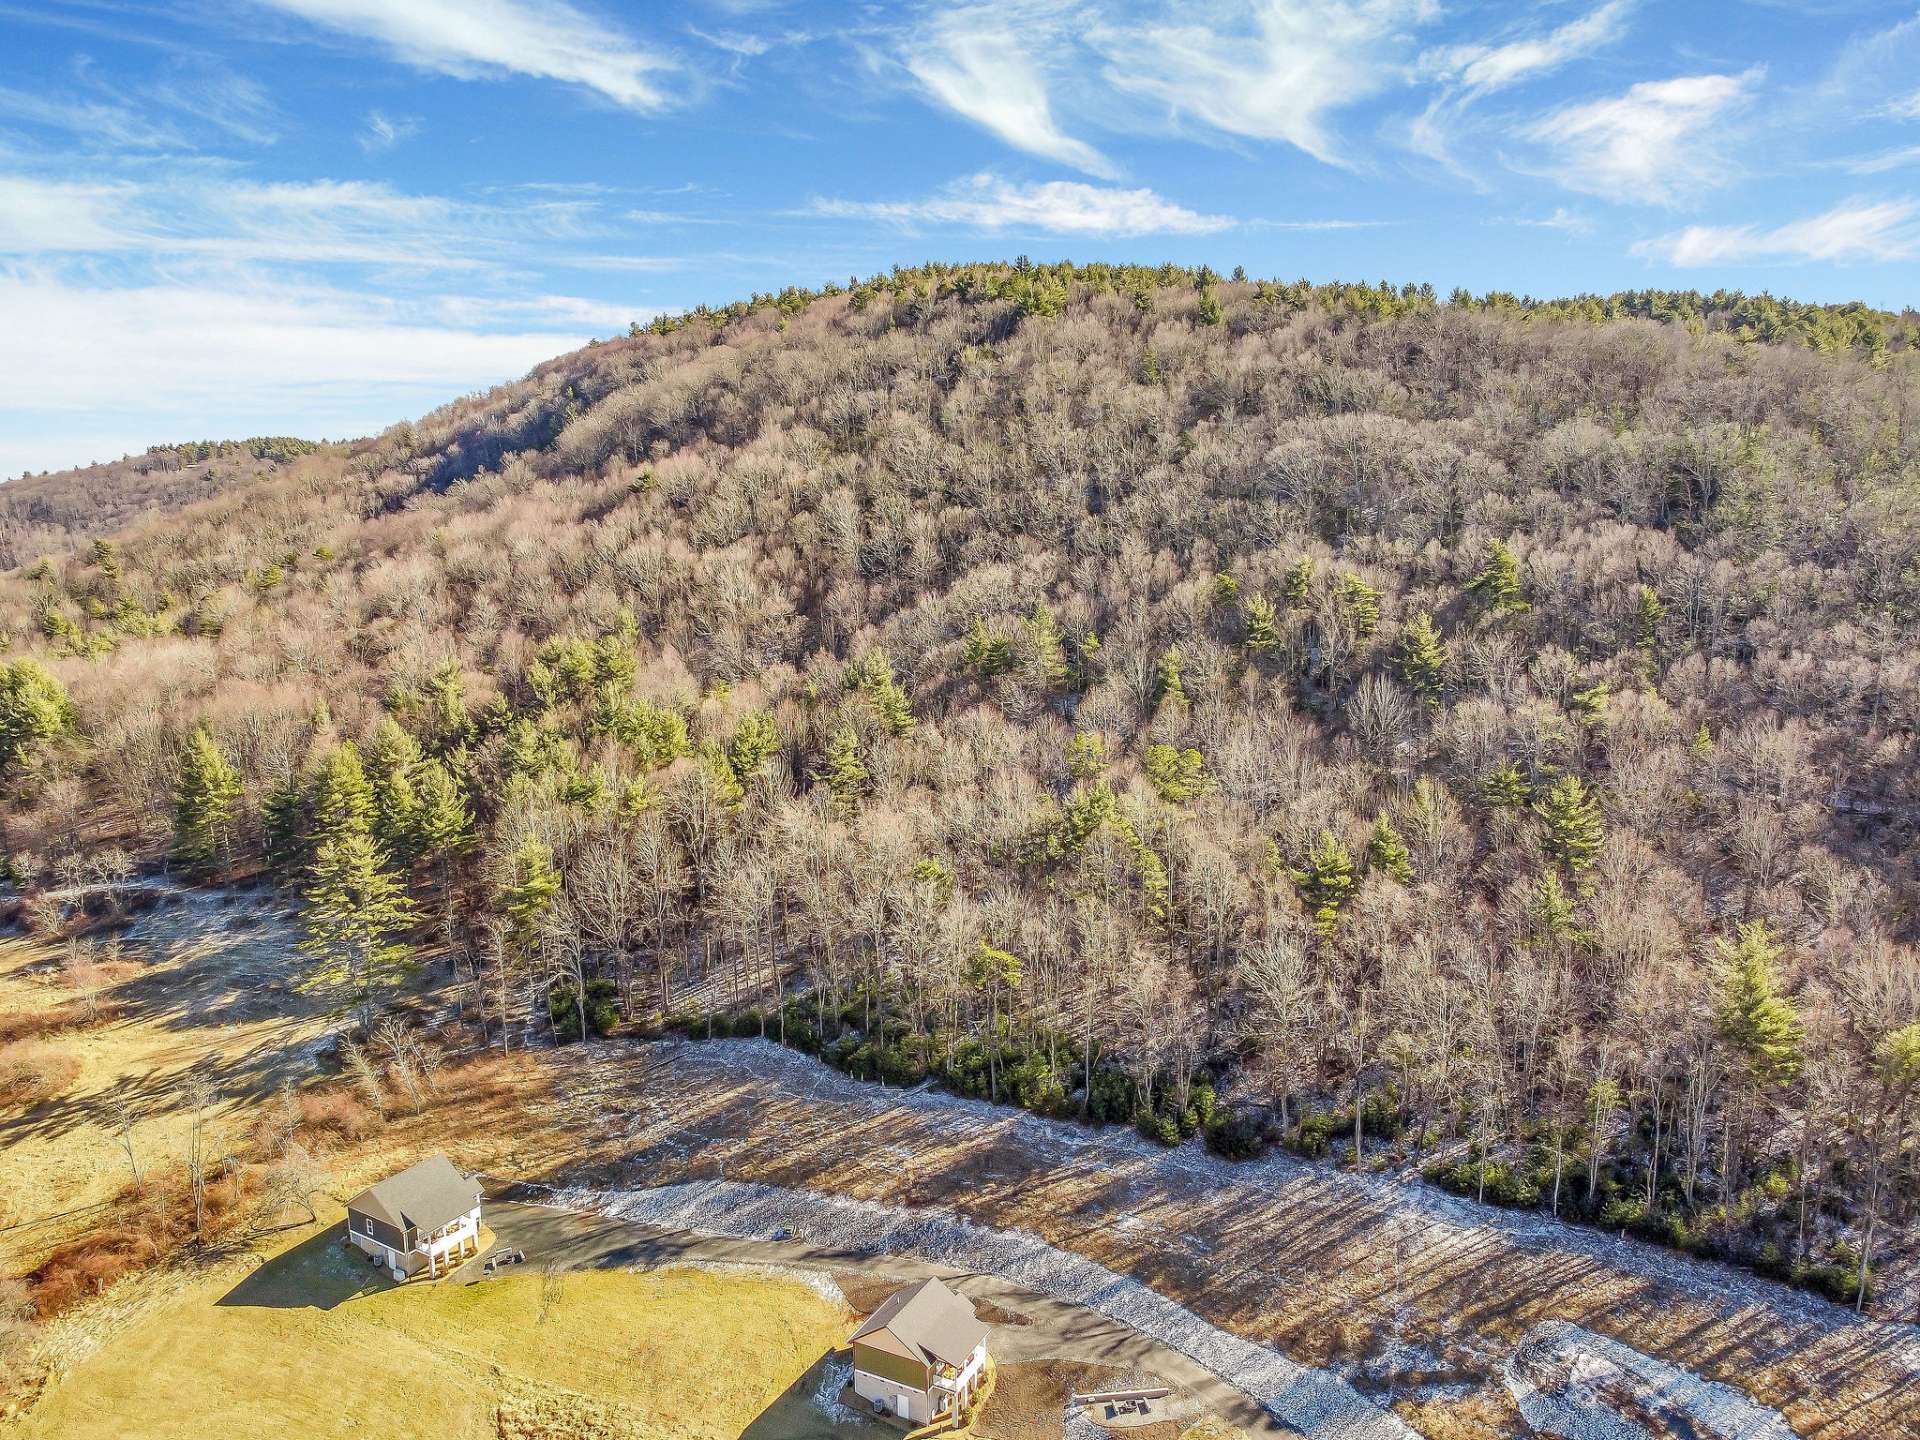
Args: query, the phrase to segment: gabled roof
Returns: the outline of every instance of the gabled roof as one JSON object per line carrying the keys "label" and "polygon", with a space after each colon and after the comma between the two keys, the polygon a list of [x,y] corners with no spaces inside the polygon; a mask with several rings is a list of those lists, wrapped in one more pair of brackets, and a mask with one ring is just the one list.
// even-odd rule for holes
{"label": "gabled roof", "polygon": [[885,1330],[925,1363],[944,1362],[957,1368],[963,1368],[973,1351],[987,1336],[987,1327],[976,1318],[972,1304],[932,1277],[892,1294],[850,1337],[856,1342]]}
{"label": "gabled roof", "polygon": [[348,1202],[349,1210],[370,1216],[403,1231],[409,1225],[422,1232],[431,1232],[472,1210],[480,1203],[480,1186],[476,1178],[465,1176],[443,1155],[433,1155],[367,1188]]}

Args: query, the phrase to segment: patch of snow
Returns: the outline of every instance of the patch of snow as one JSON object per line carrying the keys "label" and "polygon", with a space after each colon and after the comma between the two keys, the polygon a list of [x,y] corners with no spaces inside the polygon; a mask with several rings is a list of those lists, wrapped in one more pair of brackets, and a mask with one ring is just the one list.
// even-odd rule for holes
{"label": "patch of snow", "polygon": [[941,1207],[913,1210],[761,1184],[704,1180],[632,1191],[556,1190],[549,1203],[652,1226],[732,1238],[766,1239],[782,1228],[813,1245],[865,1255],[904,1255],[967,1271],[989,1272],[1040,1293],[1097,1311],[1187,1356],[1253,1398],[1279,1420],[1303,1434],[1328,1440],[1418,1440],[1413,1431],[1330,1373],[1301,1365],[1272,1350],[1221,1330],[1151,1288],[1024,1232],[990,1230]]}
{"label": "patch of snow", "polygon": [[833,1426],[868,1423],[868,1417],[841,1402],[839,1397],[852,1382],[852,1363],[850,1359],[837,1362],[831,1359],[824,1362],[820,1381],[811,1397],[811,1403]]}
{"label": "patch of snow", "polygon": [[[1703,1440],[1795,1440],[1795,1433],[1778,1411],[1760,1405],[1733,1387],[1709,1380],[1567,1321],[1548,1320],[1533,1327],[1515,1350],[1505,1369],[1508,1388],[1527,1423],[1537,1432],[1567,1440],[1650,1440],[1653,1435],[1681,1435]],[[1650,1430],[1642,1419],[1661,1428]]]}

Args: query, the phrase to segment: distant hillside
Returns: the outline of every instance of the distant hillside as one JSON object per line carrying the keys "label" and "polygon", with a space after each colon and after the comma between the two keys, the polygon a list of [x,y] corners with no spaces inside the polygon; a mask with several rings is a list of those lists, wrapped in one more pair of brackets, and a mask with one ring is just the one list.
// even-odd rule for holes
{"label": "distant hillside", "polygon": [[1645,293],[1557,301],[1228,279],[1201,270],[1017,265],[932,266],[670,318],[138,530],[118,544],[0,578],[0,837],[28,889],[86,873],[109,843],[206,873],[261,870],[315,898],[313,925],[364,925],[338,942],[372,1010],[404,890],[461,946],[491,1027],[714,1026],[700,1008],[764,994],[740,1029],[785,1036],[857,1074],[953,1088],[1253,1153],[1269,1144],[1422,1170],[1449,1189],[1577,1216],[1853,1296],[1866,1250],[1920,1251],[1920,958],[1920,372],[1915,316],[1736,295]]}
{"label": "distant hillside", "polygon": [[67,554],[94,538],[113,533],[138,519],[179,509],[186,504],[220,494],[235,483],[272,474],[292,460],[317,449],[316,443],[289,437],[256,437],[239,441],[156,445],[140,456],[22,478],[0,486],[0,570],[16,568],[39,557]]}

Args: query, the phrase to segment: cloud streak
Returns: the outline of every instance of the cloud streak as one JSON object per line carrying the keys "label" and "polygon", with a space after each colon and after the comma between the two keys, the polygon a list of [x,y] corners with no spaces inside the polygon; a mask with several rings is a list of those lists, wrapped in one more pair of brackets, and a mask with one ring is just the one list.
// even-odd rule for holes
{"label": "cloud streak", "polygon": [[621,106],[644,112],[663,110],[676,98],[667,87],[668,78],[679,73],[674,61],[559,0],[537,5],[516,0],[262,0],[262,4],[336,31],[379,43],[405,63],[458,78],[477,79],[516,73],[584,87]]}
{"label": "cloud streak", "polygon": [[933,197],[912,201],[864,202],[835,199],[816,200],[808,213],[825,217],[879,221],[904,227],[944,226],[992,232],[1009,230],[1078,235],[1127,236],[1150,234],[1213,234],[1236,224],[1230,217],[1202,214],[1165,200],[1149,189],[1106,187],[1068,181],[1020,185],[985,172],[951,184]]}
{"label": "cloud streak", "polygon": [[946,13],[905,41],[901,60],[928,96],[1016,148],[1104,178],[1114,178],[1118,168],[1094,147],[1064,132],[1052,111],[1051,79],[1036,56],[1059,51],[1066,42],[1055,26],[1056,15],[1046,9],[997,4]]}
{"label": "cloud streak", "polygon": [[1706,74],[1636,84],[1621,96],[1563,107],[1530,126],[1523,135],[1554,153],[1549,175],[1567,188],[1622,201],[1671,203],[1687,190],[1725,183],[1729,172],[1718,127],[1750,99],[1765,73],[1756,67],[1738,75]]}
{"label": "cloud streak", "polygon": [[1799,262],[1884,262],[1908,260],[1920,254],[1920,202],[1905,200],[1874,203],[1850,200],[1823,213],[1770,228],[1752,225],[1723,227],[1691,226],[1636,245],[1634,252],[1685,268],[1776,261]]}

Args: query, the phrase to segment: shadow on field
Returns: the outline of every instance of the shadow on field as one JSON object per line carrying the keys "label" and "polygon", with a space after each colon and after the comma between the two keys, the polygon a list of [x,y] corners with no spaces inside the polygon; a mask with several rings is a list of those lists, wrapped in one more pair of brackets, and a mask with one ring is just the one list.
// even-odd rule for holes
{"label": "shadow on field", "polygon": [[906,1433],[908,1427],[903,1423],[849,1421],[838,1425],[814,1401],[828,1366],[846,1361],[847,1350],[828,1351],[780,1394],[741,1432],[740,1440],[839,1440],[860,1435],[865,1440],[883,1440]]}
{"label": "shadow on field", "polygon": [[262,1264],[216,1303],[221,1306],[331,1310],[349,1301],[396,1288],[384,1269],[367,1262],[359,1253],[344,1247],[345,1223],[333,1225]]}

